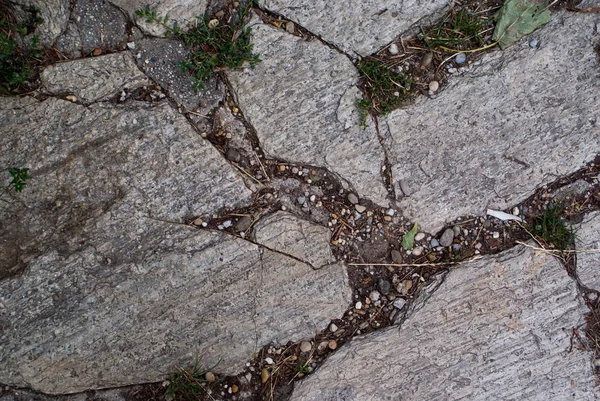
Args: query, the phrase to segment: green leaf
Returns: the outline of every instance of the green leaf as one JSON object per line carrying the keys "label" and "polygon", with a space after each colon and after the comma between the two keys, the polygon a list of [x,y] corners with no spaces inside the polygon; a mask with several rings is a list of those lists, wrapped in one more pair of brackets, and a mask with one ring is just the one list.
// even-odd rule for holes
{"label": "green leaf", "polygon": [[496,26],[493,36],[493,40],[498,42],[499,46],[503,49],[513,44],[524,36],[530,33],[551,20],[551,15],[549,10],[547,1],[533,0],[507,0],[496,16],[497,21]]}
{"label": "green leaf", "polygon": [[401,244],[404,249],[409,250],[413,249],[414,243],[414,239],[418,229],[417,224],[418,223],[415,223],[411,230],[403,236],[403,238]]}

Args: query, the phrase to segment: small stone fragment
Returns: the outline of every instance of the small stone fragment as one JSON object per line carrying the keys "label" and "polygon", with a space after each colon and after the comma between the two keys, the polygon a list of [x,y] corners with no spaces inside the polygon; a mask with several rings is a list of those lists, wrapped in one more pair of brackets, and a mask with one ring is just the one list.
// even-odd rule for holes
{"label": "small stone fragment", "polygon": [[412,250],[412,254],[415,256],[420,256],[422,254],[423,250],[423,248],[421,247],[417,247]]}
{"label": "small stone fragment", "polygon": [[274,364],[274,360],[272,358],[268,357],[266,359],[265,357],[265,362],[270,365],[273,365]]}
{"label": "small stone fragment", "polygon": [[201,226],[203,222],[203,219],[200,217],[196,218],[193,222],[193,224],[197,226]]}
{"label": "small stone fragment", "polygon": [[436,93],[439,88],[439,82],[434,80],[429,83],[429,90],[430,94]]}
{"label": "small stone fragment", "polygon": [[295,26],[293,22],[292,21],[288,21],[286,24],[286,31],[291,34],[294,34],[295,32]]}
{"label": "small stone fragment", "polygon": [[431,52],[427,52],[423,58],[423,59],[421,63],[421,69],[424,69],[428,67],[431,63],[433,59],[433,53]]}
{"label": "small stone fragment", "polygon": [[97,48],[93,50],[93,56],[98,56],[102,54],[102,50],[101,48]]}
{"label": "small stone fragment", "polygon": [[241,154],[236,150],[232,148],[229,148],[226,153],[226,158],[229,160],[237,163],[238,162],[241,160]]}
{"label": "small stone fragment", "polygon": [[512,211],[512,214],[516,216],[519,216],[520,211],[518,207],[514,207]]}
{"label": "small stone fragment", "polygon": [[264,367],[261,371],[261,381],[264,385],[269,378],[269,374],[267,369],[265,368]]}
{"label": "small stone fragment", "polygon": [[239,387],[235,384],[234,383],[231,387],[231,389],[233,393],[237,393],[239,391]]}
{"label": "small stone fragment", "polygon": [[529,42],[529,46],[532,48],[534,48],[538,47],[539,42],[537,41],[539,40],[534,39]]}
{"label": "small stone fragment", "polygon": [[378,285],[379,290],[381,293],[381,294],[385,295],[389,294],[391,287],[391,285],[389,281],[382,279],[380,279]]}
{"label": "small stone fragment", "polygon": [[358,204],[355,205],[356,210],[360,213],[362,213],[366,211],[366,207]]}
{"label": "small stone fragment", "polygon": [[311,342],[307,341],[303,341],[300,345],[300,348],[301,352],[307,353],[311,351],[312,347],[312,346]]}
{"label": "small stone fragment", "polygon": [[358,204],[359,200],[357,196],[355,194],[351,193],[350,192],[347,196],[347,199],[353,204]]}
{"label": "small stone fragment", "polygon": [[395,308],[399,309],[400,310],[405,306],[407,302],[406,300],[402,298],[398,298],[393,304]]}
{"label": "small stone fragment", "polygon": [[332,333],[334,333],[338,330],[338,326],[333,323],[332,322],[329,328]]}
{"label": "small stone fragment", "polygon": [[216,380],[215,375],[211,372],[209,371],[205,373],[205,380],[208,382],[214,382]]}
{"label": "small stone fragment", "polygon": [[331,350],[335,350],[337,347],[337,342],[335,340],[331,340],[330,342],[329,340],[328,346]]}
{"label": "small stone fragment", "polygon": [[360,301],[356,302],[355,307],[358,310],[362,309],[363,304],[361,303],[363,302]]}
{"label": "small stone fragment", "polygon": [[439,244],[443,247],[447,247],[451,245],[454,239],[454,233],[453,229],[449,228],[447,228],[444,232],[439,240]]}
{"label": "small stone fragment", "polygon": [[252,224],[252,218],[249,216],[243,216],[236,222],[235,227],[238,232],[243,232],[247,230]]}
{"label": "small stone fragment", "polygon": [[426,234],[421,232],[417,234],[416,235],[414,239],[416,240],[414,241],[420,241],[424,239],[426,235]]}
{"label": "small stone fragment", "polygon": [[392,43],[389,47],[389,53],[392,55],[397,55],[399,53],[399,49],[397,45],[394,43]]}
{"label": "small stone fragment", "polygon": [[297,201],[299,205],[304,205],[306,202],[306,198],[301,196],[297,198]]}
{"label": "small stone fragment", "polygon": [[466,54],[464,53],[459,53],[456,55],[455,62],[458,64],[462,64],[466,62]]}
{"label": "small stone fragment", "polygon": [[500,233],[496,231],[492,233],[492,236],[494,239],[498,239],[500,237]]}
{"label": "small stone fragment", "polygon": [[438,240],[434,238],[435,239],[431,239],[430,244],[431,246],[435,248],[436,247],[440,245],[439,241]]}
{"label": "small stone fragment", "polygon": [[394,249],[391,252],[391,257],[392,261],[396,264],[400,264],[403,262],[403,258],[401,253],[398,250]]}
{"label": "small stone fragment", "polygon": [[369,294],[369,298],[374,302],[378,301],[380,298],[380,293],[377,291],[373,291]]}
{"label": "small stone fragment", "polygon": [[66,100],[68,100],[72,102],[76,102],[77,101],[77,97],[73,95],[68,95],[67,97],[66,95]]}

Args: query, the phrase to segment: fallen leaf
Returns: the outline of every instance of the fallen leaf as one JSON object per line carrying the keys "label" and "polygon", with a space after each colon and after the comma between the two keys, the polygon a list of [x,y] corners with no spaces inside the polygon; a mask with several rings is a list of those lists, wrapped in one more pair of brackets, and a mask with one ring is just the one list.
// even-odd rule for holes
{"label": "fallen leaf", "polygon": [[548,9],[548,2],[539,0],[507,0],[496,16],[496,26],[493,36],[493,40],[503,49],[513,44],[524,36],[530,33],[551,20],[551,15]]}
{"label": "fallen leaf", "polygon": [[404,249],[409,250],[413,249],[414,243],[414,239],[417,233],[418,228],[417,227],[417,223],[415,223],[413,227],[409,232],[404,235],[401,244]]}

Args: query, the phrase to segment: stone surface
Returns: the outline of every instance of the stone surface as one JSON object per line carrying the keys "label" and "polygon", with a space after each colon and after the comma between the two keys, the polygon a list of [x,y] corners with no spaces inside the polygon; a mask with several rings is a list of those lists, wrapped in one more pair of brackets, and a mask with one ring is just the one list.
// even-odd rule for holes
{"label": "stone surface", "polygon": [[[69,254],[80,247],[80,242],[87,243],[87,231],[96,224],[94,219],[111,214],[115,208],[128,210],[131,214],[168,221],[183,223],[201,215],[212,214],[226,207],[243,207],[251,202],[251,191],[246,188],[240,176],[215,148],[195,132],[184,117],[177,113],[165,102],[154,107],[135,102],[120,107],[99,103],[87,108],[66,101],[51,98],[41,103],[31,98],[15,99],[0,98],[0,131],[4,133],[0,147],[0,166],[30,167],[31,181],[10,207],[0,209],[0,274],[21,269],[47,247],[58,248]],[[122,238],[130,234],[127,230],[121,234],[121,225],[108,221],[105,243],[98,239],[97,247],[107,247],[112,259],[123,253],[132,252]],[[0,176],[3,183],[9,178],[5,169]]]}
{"label": "stone surface", "polygon": [[107,0],[77,0],[73,9],[69,23],[65,33],[57,40],[57,49],[62,53],[72,58],[78,58],[91,53],[98,48],[105,50],[122,50],[128,42],[132,41],[141,36],[139,29],[135,27],[131,27],[125,14]]}
{"label": "stone surface", "polygon": [[[577,275],[583,285],[591,289],[600,290],[600,252],[595,251],[591,252],[583,252],[577,254],[576,265],[576,269]],[[587,250],[600,249],[600,212],[595,212],[585,216],[584,221],[576,227],[576,249],[582,251]]]}
{"label": "stone surface", "polygon": [[320,0],[303,2],[286,0],[261,0],[260,4],[269,10],[285,16],[337,47],[350,54],[357,54],[365,56],[375,52],[424,18],[441,10],[448,4],[448,0],[404,0],[393,2],[382,0],[352,0],[348,2],[335,2]]}
{"label": "stone surface", "polygon": [[37,25],[35,31],[30,36],[34,34],[38,36],[40,45],[44,47],[51,47],[67,26],[70,13],[70,0],[12,0],[11,2],[15,8],[15,13],[21,20],[25,21],[29,20],[30,16],[35,14],[37,21],[42,20]]}
{"label": "stone surface", "polygon": [[[136,42],[136,49],[132,51],[136,58],[138,64],[146,74],[168,92],[171,98],[176,102],[184,106],[186,110],[195,112],[203,116],[207,115],[224,99],[225,87],[217,77],[210,78],[204,84],[204,88],[198,91],[194,91],[194,82],[191,76],[180,68],[180,63],[186,60],[189,54],[181,42],[168,39],[145,38]],[[196,114],[191,117],[198,117]]]}
{"label": "stone surface", "polygon": [[408,217],[429,232],[436,232],[446,223],[460,216],[483,214],[487,207],[501,210],[518,203],[531,195],[536,188],[574,171],[593,159],[600,148],[600,82],[597,78],[598,70],[597,55],[594,50],[599,38],[594,28],[597,16],[571,13],[555,13],[552,22],[535,32],[542,46],[537,49],[530,48],[526,43],[483,56],[481,66],[462,77],[451,81],[436,99],[421,98],[411,107],[393,112],[379,123],[381,133],[390,132],[385,142],[388,147],[394,182],[399,189],[401,179],[408,184],[410,196],[401,199],[400,207]]}
{"label": "stone surface", "polygon": [[207,0],[153,0],[151,3],[146,0],[110,0],[110,2],[117,6],[127,13],[146,34],[157,36],[163,36],[165,32],[165,28],[157,23],[150,23],[146,22],[146,17],[136,15],[135,10],[144,10],[148,4],[151,10],[155,10],[158,16],[162,17],[169,16],[169,25],[176,21],[180,27],[184,29],[191,22],[195,21],[197,16],[202,16],[206,10]]}
{"label": "stone surface", "polygon": [[[32,178],[25,190],[0,212],[0,268],[4,278],[0,283],[0,383],[33,389],[51,394],[158,381],[179,364],[191,365],[196,351],[208,367],[218,364],[218,371],[230,374],[241,371],[252,354],[268,342],[283,343],[309,337],[343,314],[349,301],[348,277],[343,266],[334,264],[316,272],[310,265],[223,233],[197,230],[182,223],[194,216],[213,213],[224,207],[241,207],[249,201],[250,194],[235,171],[209,143],[196,134],[185,118],[164,103],[152,107],[135,102],[119,107],[102,103],[87,107],[52,98],[42,102],[30,98],[0,99],[0,128],[4,134],[0,155],[0,165],[29,166]],[[18,277],[5,277],[21,269]]]}
{"label": "stone surface", "polygon": [[[299,340],[326,328],[329,321],[344,314],[350,294],[344,269],[340,264],[316,271],[306,264],[223,234],[197,230],[181,225],[114,213],[98,221],[97,234],[77,251],[64,256],[56,250],[46,252],[31,263],[24,276],[0,282],[3,353],[0,358],[0,382],[16,386],[26,386],[48,393],[65,393],[160,380],[179,363],[191,365],[196,351],[201,356],[203,365],[214,366],[220,361],[217,370],[228,375],[239,372],[261,345]],[[108,259],[108,247],[117,245],[118,238],[101,229],[114,224],[125,230],[133,255],[126,253]]]}
{"label": "stone surface", "polygon": [[109,98],[118,94],[125,89],[132,90],[152,83],[137,67],[134,61],[129,53],[114,53],[108,55],[81,59],[52,65],[44,69],[41,75],[42,85],[47,92],[57,95],[64,95],[71,94],[76,96],[78,100],[87,104]]}
{"label": "stone surface", "polygon": [[331,234],[328,228],[316,225],[290,214],[283,212],[276,212],[276,213],[259,221],[255,226],[255,236],[256,242],[269,248],[292,256],[308,263],[315,268],[319,268],[335,261],[329,245]]}
{"label": "stone surface", "polygon": [[253,26],[254,51],[261,55],[262,62],[255,67],[229,73],[229,77],[241,109],[248,120],[256,129],[262,148],[269,156],[284,159],[291,162],[301,162],[325,167],[353,185],[359,196],[368,198],[382,205],[387,204],[387,193],[380,174],[384,156],[373,122],[369,119],[367,129],[361,128],[359,113],[354,102],[362,96],[357,87],[358,74],[354,66],[347,58],[315,40],[308,41],[272,27],[258,23]]}
{"label": "stone surface", "polygon": [[408,317],[402,324],[352,341],[330,357],[315,373],[296,385],[291,401],[374,400],[505,400],[512,399],[541,400],[597,400],[594,378],[590,360],[592,355],[574,347],[570,352],[572,328],[579,326],[587,309],[579,297],[575,283],[556,259],[546,254],[537,254],[522,246],[457,267],[450,272],[436,290],[416,301]]}

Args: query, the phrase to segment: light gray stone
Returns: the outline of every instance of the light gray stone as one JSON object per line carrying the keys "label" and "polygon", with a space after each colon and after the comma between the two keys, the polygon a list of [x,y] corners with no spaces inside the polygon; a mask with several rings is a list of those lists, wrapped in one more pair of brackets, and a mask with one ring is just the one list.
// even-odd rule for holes
{"label": "light gray stone", "polygon": [[[79,248],[79,241],[85,241],[88,222],[116,208],[125,208],[133,214],[182,224],[198,216],[214,213],[226,207],[235,208],[251,204],[251,191],[246,188],[240,175],[209,142],[200,137],[182,115],[176,113],[167,102],[151,107],[134,101],[121,108],[100,102],[88,108],[55,98],[40,102],[30,98],[17,100],[0,98],[0,132],[4,132],[0,147],[0,166],[28,167],[33,178],[11,206],[0,209],[0,277],[23,268],[44,249],[51,247],[63,249],[67,254]],[[133,252],[119,242],[107,251],[118,258],[121,253]],[[128,232],[120,233],[115,225],[115,231],[106,236],[127,237]],[[0,174],[0,180],[7,183],[9,176],[5,169]]]}
{"label": "light gray stone", "polygon": [[331,233],[326,227],[316,225],[288,213],[280,211],[259,221],[255,226],[255,236],[256,242],[269,248],[292,256],[308,263],[315,268],[319,268],[332,262],[334,258],[329,245]]}
{"label": "light gray stone", "polygon": [[124,229],[135,255],[123,254],[108,260],[106,251],[94,245],[116,245],[117,234],[106,232],[108,243],[92,239],[78,251],[65,256],[56,250],[46,252],[31,263],[23,276],[0,282],[0,309],[3,351],[0,360],[0,381],[5,384],[28,387],[52,394],[162,380],[179,363],[191,365],[197,351],[204,366],[218,365],[217,371],[226,374],[239,373],[258,348],[271,342],[284,343],[312,336],[315,329],[324,330],[330,320],[341,317],[349,301],[350,292],[344,267],[339,265],[316,271],[306,264],[221,233],[196,230],[190,227],[114,213],[98,220],[98,233],[114,224]]}
{"label": "light gray stone", "polygon": [[[136,41],[136,49],[132,51],[140,68],[152,79],[169,93],[171,99],[183,106],[186,110],[206,116],[224,99],[225,88],[218,77],[213,77],[204,81],[204,88],[198,91],[194,90],[194,82],[190,74],[180,68],[180,64],[187,59],[190,53],[180,41],[166,39],[146,38]],[[206,118],[200,117],[203,122]]]}
{"label": "light gray stone", "polygon": [[600,290],[600,252],[588,250],[596,250],[600,249],[600,212],[595,212],[585,216],[584,221],[576,227],[576,249],[585,252],[577,253],[576,268],[577,275],[583,285],[591,289]]}
{"label": "light gray stone", "polygon": [[374,124],[369,118],[366,129],[361,128],[359,113],[354,103],[362,96],[356,85],[359,75],[350,60],[317,41],[307,41],[270,26],[257,23],[253,28],[254,51],[261,55],[262,62],[258,63],[255,67],[229,73],[230,80],[240,106],[245,116],[256,129],[262,148],[269,156],[293,162],[308,163],[327,168],[352,184],[360,197],[365,197],[383,205],[387,204],[387,192],[380,173],[384,157]]}
{"label": "light gray stone", "polygon": [[485,55],[481,66],[462,77],[450,80],[444,91],[435,99],[422,98],[408,108],[395,111],[380,121],[380,130],[385,134],[387,125],[391,134],[386,140],[394,181],[405,180],[411,192],[410,197],[400,198],[400,207],[411,220],[418,221],[423,229],[430,232],[438,231],[444,224],[460,216],[483,214],[487,207],[502,210],[529,197],[537,187],[575,171],[593,159],[600,149],[600,82],[597,78],[598,68],[597,55],[594,50],[599,38],[594,28],[596,16],[579,13],[555,13],[551,22],[536,32],[536,37],[545,45],[535,50],[527,46],[517,46]]}
{"label": "light gray stone", "polygon": [[44,47],[51,47],[59,36],[66,28],[68,23],[70,12],[70,0],[12,0],[11,2],[15,8],[14,10],[17,17],[23,21],[28,21],[33,14],[37,21],[41,21],[36,25],[35,32],[30,34],[31,37],[34,34],[38,36],[40,45]]}
{"label": "light gray stone", "polygon": [[185,29],[189,23],[193,23],[197,16],[203,16],[206,10],[207,0],[153,0],[151,3],[146,0],[110,0],[110,2],[117,6],[127,13],[146,34],[157,36],[163,36],[167,30],[163,26],[155,22],[148,23],[145,16],[139,16],[134,12],[137,10],[144,10],[147,5],[153,10],[157,11],[157,16],[163,17],[168,16],[170,25],[176,21],[181,29]]}
{"label": "light gray stone", "polygon": [[288,0],[262,0],[261,4],[267,9],[282,15],[292,20],[328,42],[333,44],[347,53],[367,56],[390,42],[420,20],[425,17],[440,11],[448,4],[448,0],[404,0],[393,2],[382,0],[354,0],[342,2],[319,0],[303,2],[296,2]]}
{"label": "light gray stone", "polygon": [[71,94],[76,96],[77,100],[87,104],[106,99],[119,93],[124,89],[132,90],[152,83],[137,67],[129,52],[109,54],[104,56],[87,58],[55,64],[45,68],[41,74],[41,78],[44,89],[51,94],[59,95]]}
{"label": "light gray stone", "polygon": [[590,361],[592,354],[571,346],[572,328],[580,326],[587,309],[578,295],[576,285],[558,261],[550,255],[518,247],[508,251],[460,266],[450,271],[446,278],[433,293],[418,300],[401,327],[393,327],[352,341],[330,357],[316,372],[297,385],[291,397],[292,401],[427,400],[568,400],[597,400],[594,376]]}

